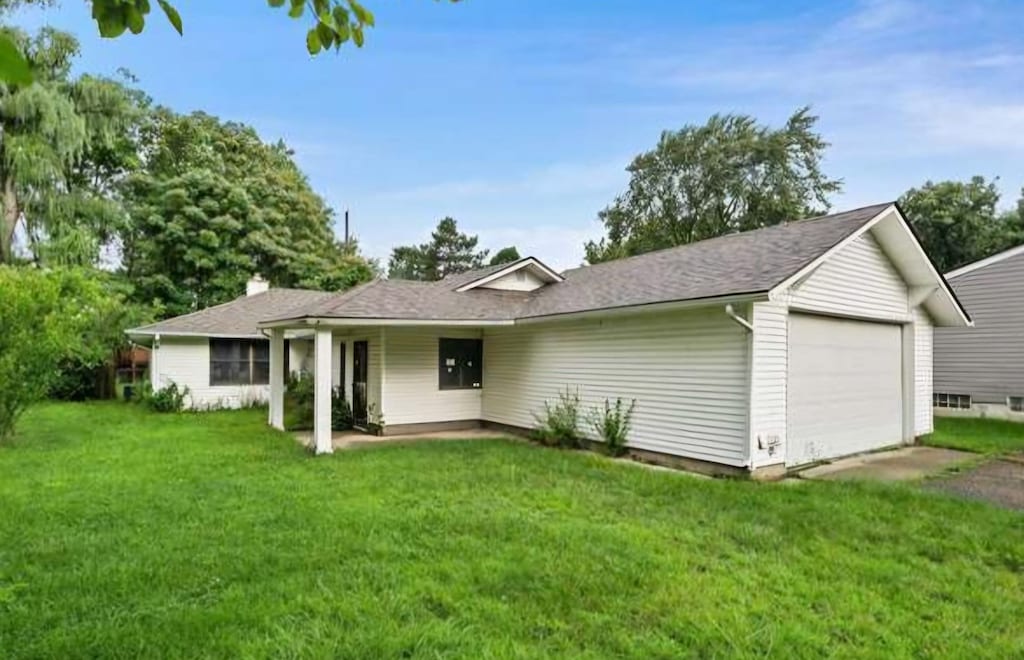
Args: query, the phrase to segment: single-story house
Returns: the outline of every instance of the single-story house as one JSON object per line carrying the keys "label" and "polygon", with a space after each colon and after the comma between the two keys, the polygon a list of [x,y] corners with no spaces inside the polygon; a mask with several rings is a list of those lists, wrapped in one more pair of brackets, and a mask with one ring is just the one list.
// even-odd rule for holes
{"label": "single-story house", "polygon": [[[282,428],[285,357],[297,343],[312,337],[311,364],[316,393],[313,439],[318,452],[331,452],[331,387],[343,383],[358,425],[383,427],[385,434],[491,425],[522,429],[536,426],[535,415],[565,387],[578,391],[587,409],[619,397],[637,401],[627,445],[634,453],[694,467],[767,476],[816,461],[906,443],[932,430],[932,326],[968,327],[971,319],[923,249],[897,205],[886,203],[828,216],[783,224],[558,273],[533,257],[457,275],[435,282],[377,280],[344,292],[323,296],[266,314],[256,325],[270,337],[267,359],[271,425]],[[215,370],[202,363],[173,372],[163,354],[169,325],[157,324],[144,330],[161,334],[155,373],[200,380]],[[194,343],[202,345],[202,332],[193,332]]]}
{"label": "single-story house", "polygon": [[1024,421],[1024,282],[1024,244],[947,273],[946,277],[956,294],[970,310],[975,323],[975,328],[942,327],[935,335],[934,364],[934,405],[938,414],[958,416],[989,416]]}
{"label": "single-story house", "polygon": [[[269,401],[270,343],[266,334],[258,328],[258,321],[289,310],[296,310],[331,297],[332,293],[297,289],[270,288],[268,283],[258,276],[248,282],[245,295],[230,302],[126,331],[131,340],[150,349],[149,377],[154,388],[159,389],[173,383],[189,389],[186,406],[199,410],[240,407]],[[290,341],[286,353],[290,372],[311,371],[312,330],[305,339],[300,336]]]}

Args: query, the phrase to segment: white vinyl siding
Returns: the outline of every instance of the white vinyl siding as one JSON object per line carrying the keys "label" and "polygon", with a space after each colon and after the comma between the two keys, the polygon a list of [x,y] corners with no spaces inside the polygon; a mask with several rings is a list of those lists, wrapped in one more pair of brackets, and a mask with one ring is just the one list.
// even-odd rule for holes
{"label": "white vinyl siding", "polygon": [[902,277],[883,252],[873,236],[867,232],[826,260],[804,281],[795,285],[789,292],[788,301],[791,307],[810,311],[905,322],[909,316],[907,287]]}
{"label": "white vinyl siding", "polygon": [[785,452],[787,415],[786,402],[788,358],[788,310],[784,305],[768,302],[752,304],[752,323],[753,327],[752,340],[750,435],[752,468],[784,462]]}
{"label": "white vinyl siding", "polygon": [[788,416],[786,464],[791,466],[901,444],[903,439],[903,372],[902,353],[903,333],[900,325],[868,322],[791,313],[789,327],[789,353]]}
{"label": "white vinyl siding", "polygon": [[914,313],[915,390],[914,397],[914,436],[929,434],[933,431],[933,408],[932,404],[933,384],[933,325],[927,314],[918,308]]}
{"label": "white vinyl siding", "polygon": [[163,337],[155,354],[156,373],[150,376],[155,388],[165,387],[174,381],[179,387],[188,387],[190,393],[185,402],[191,409],[232,408],[268,401],[269,395],[269,385],[228,385],[210,386],[209,353],[209,338]]}
{"label": "white vinyl siding", "polygon": [[[424,327],[420,328],[388,328],[385,333],[385,358],[386,370],[383,394],[383,407],[388,425],[473,420],[481,419],[481,389],[439,389],[439,341],[440,337],[480,339],[482,332],[478,329]],[[485,378],[483,388],[489,386]]]}
{"label": "white vinyl siding", "polygon": [[[749,446],[748,419],[748,333],[725,314],[721,306],[698,311],[652,314],[574,322],[526,324],[512,328],[485,329],[482,419],[522,427],[536,427],[535,414],[541,411],[546,400],[553,401],[564,387],[578,388],[587,411],[602,404],[606,397],[638,400],[628,443],[631,447],[737,466],[746,465]],[[593,433],[585,421],[582,426],[592,437]]]}

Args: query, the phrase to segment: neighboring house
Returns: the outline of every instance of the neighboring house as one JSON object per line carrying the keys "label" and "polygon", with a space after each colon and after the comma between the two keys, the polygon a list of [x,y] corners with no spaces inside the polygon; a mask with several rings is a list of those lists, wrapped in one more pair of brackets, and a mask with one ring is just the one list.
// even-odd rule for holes
{"label": "neighboring house", "polygon": [[637,401],[627,446],[637,455],[714,471],[771,476],[814,461],[906,443],[932,429],[931,351],[933,326],[967,327],[971,320],[923,250],[896,204],[882,204],[839,214],[785,224],[558,273],[533,258],[453,276],[438,282],[380,280],[267,315],[257,325],[269,335],[270,424],[282,428],[286,342],[311,336],[316,396],[313,438],[318,452],[331,452],[331,388],[341,382],[360,426],[382,426],[386,434],[492,425],[522,429],[536,426],[535,416],[566,387],[579,391],[587,410],[619,397]]}
{"label": "neighboring house", "polygon": [[[134,342],[151,348],[149,372],[153,387],[158,389],[173,383],[189,389],[186,405],[194,409],[231,408],[269,401],[269,339],[257,326],[258,321],[289,310],[300,309],[309,304],[328,299],[333,294],[306,290],[269,288],[268,284],[257,276],[248,283],[245,296],[224,304],[126,331]],[[311,369],[311,341],[297,333],[288,346],[289,371]]]}
{"label": "neighboring house", "polygon": [[934,402],[938,414],[974,416],[993,416],[1024,421],[1024,287],[1024,244],[950,272],[946,277],[959,298],[970,311],[975,323],[972,329],[942,328],[935,336],[934,369],[935,373]]}

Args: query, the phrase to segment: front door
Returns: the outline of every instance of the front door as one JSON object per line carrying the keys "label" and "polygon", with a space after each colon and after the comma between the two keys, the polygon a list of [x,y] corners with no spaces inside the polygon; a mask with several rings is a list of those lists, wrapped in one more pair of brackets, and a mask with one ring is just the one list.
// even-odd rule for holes
{"label": "front door", "polygon": [[368,423],[367,406],[368,345],[366,340],[353,342],[353,364],[352,399],[353,421],[355,426],[366,427]]}

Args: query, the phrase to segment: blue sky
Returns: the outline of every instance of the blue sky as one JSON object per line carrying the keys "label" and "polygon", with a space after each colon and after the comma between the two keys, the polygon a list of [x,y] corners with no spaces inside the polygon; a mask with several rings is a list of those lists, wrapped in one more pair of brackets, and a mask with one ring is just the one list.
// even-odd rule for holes
{"label": "blue sky", "polygon": [[1005,206],[1015,202],[1024,179],[1024,5],[1014,0],[717,1],[469,0],[454,5],[430,0],[364,0],[378,18],[365,47],[309,58],[304,49],[305,22],[292,21],[260,0],[176,0],[186,25],[183,39],[155,12],[144,35],[100,40],[84,2],[65,0],[62,7],[19,17],[25,27],[47,23],[77,33],[83,44],[79,70],[106,74],[127,66],[156,101],[182,112],[198,109],[254,125],[267,140],[286,139],[317,190],[337,209],[351,208],[354,228],[366,253],[385,259],[392,245],[423,241],[441,216],[450,215],[492,250],[511,243],[561,269],[581,262],[583,240],[602,235],[595,215],[626,185],[625,167],[634,155],[653,146],[662,130],[703,122],[712,112],[744,112],[778,125],[797,107],[809,103],[821,117],[819,128],[830,142],[825,172],[845,180],[845,191],[832,200],[835,210],[891,199],[928,179],[1000,176]]}

